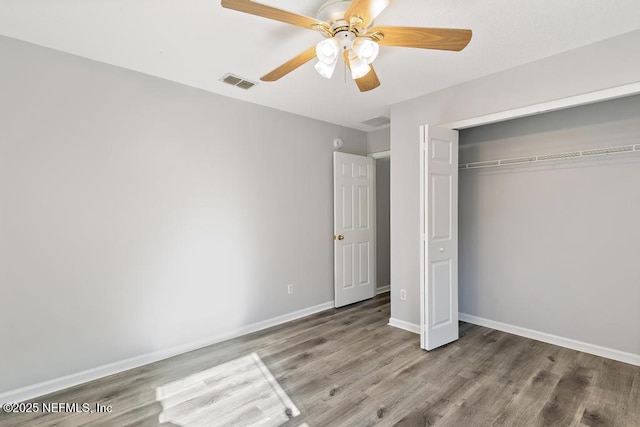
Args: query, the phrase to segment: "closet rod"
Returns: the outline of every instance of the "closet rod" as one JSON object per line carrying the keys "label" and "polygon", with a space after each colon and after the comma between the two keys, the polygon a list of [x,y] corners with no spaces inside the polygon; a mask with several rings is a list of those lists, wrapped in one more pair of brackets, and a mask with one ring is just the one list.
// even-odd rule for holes
{"label": "closet rod", "polygon": [[515,158],[498,160],[484,161],[461,164],[459,164],[459,169],[471,169],[495,167],[506,166],[510,166],[522,164],[529,164],[548,161],[573,159],[614,154],[623,154],[636,153],[640,152],[640,144],[632,145],[577,151],[546,155]]}

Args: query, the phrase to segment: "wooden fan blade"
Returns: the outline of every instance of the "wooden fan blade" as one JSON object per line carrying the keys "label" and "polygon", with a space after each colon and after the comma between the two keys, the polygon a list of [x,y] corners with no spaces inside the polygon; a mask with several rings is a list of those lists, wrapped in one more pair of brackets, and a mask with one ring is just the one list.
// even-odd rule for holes
{"label": "wooden fan blade", "polygon": [[356,83],[360,91],[363,92],[369,91],[376,88],[381,84],[374,69],[371,64],[371,71],[361,78],[355,80]]}
{"label": "wooden fan blade", "polygon": [[[366,75],[360,78],[355,80],[356,83],[360,91],[363,92],[369,91],[376,88],[380,86],[380,82],[374,69],[372,64],[370,65],[371,69]],[[348,51],[343,51],[343,58],[350,71],[350,64],[348,56]]]}
{"label": "wooden fan blade", "polygon": [[391,0],[353,0],[350,6],[345,13],[344,19],[349,23],[351,16],[356,15],[363,19],[362,27],[368,26],[391,2]]}
{"label": "wooden fan blade", "polygon": [[374,27],[367,31],[367,34],[373,35],[376,31],[381,33],[385,36],[377,43],[382,46],[393,46],[454,51],[459,51],[465,48],[470,41],[472,36],[472,31],[464,29],[429,28],[415,27],[400,27],[390,26],[388,27]]}
{"label": "wooden fan blade", "polygon": [[319,20],[289,12],[249,0],[222,0],[221,5],[226,8],[283,22],[305,28],[316,30],[325,30],[330,32],[330,28],[328,24]]}
{"label": "wooden fan blade", "polygon": [[314,46],[293,58],[267,74],[260,78],[260,80],[265,81],[276,81],[282,77],[316,57],[316,47]]}

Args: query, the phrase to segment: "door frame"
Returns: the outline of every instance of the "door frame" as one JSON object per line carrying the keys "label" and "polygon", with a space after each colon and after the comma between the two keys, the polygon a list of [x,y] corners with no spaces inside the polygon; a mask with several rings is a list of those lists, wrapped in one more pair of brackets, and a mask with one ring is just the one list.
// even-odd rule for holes
{"label": "door frame", "polygon": [[[384,159],[388,158],[391,159],[391,150],[386,150],[384,151],[375,152],[367,154],[367,157],[371,157],[375,160]],[[382,294],[383,293],[390,292],[391,287],[390,283],[384,286],[382,290],[379,289],[378,277],[376,273],[376,281],[375,285],[376,295]],[[374,247],[376,251],[376,259],[377,257],[378,244],[377,237],[377,225],[376,227],[376,231],[374,234]],[[374,207],[377,221],[377,203]],[[377,179],[376,181],[375,189],[376,193],[376,201],[377,199]],[[389,235],[391,240],[392,231],[390,226]],[[391,200],[391,192],[392,190],[390,185],[389,187],[390,195]]]}
{"label": "door frame", "polygon": [[640,82],[604,89],[568,97],[511,109],[452,122],[439,124],[437,126],[453,130],[460,130],[514,119],[533,115],[576,107],[634,95],[640,93]]}
{"label": "door frame", "polygon": [[386,151],[375,152],[373,153],[369,153],[368,156],[369,157],[373,158],[375,160],[387,158],[391,158],[391,152],[390,150],[386,150]]}

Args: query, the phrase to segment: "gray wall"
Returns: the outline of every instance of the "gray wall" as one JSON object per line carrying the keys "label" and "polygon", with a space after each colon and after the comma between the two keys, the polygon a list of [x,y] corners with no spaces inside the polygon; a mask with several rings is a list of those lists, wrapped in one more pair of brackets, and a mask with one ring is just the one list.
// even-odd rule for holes
{"label": "gray wall", "polygon": [[[601,157],[596,160],[575,160],[536,165],[460,171],[459,216],[459,294],[460,312],[513,325],[640,355],[640,266],[638,259],[640,236],[640,153],[631,155]],[[466,130],[460,133],[460,162],[510,158],[640,143],[640,95]]]}
{"label": "gray wall", "polygon": [[373,153],[386,151],[390,150],[390,128],[388,127],[376,131],[368,132],[367,135],[367,153]]}
{"label": "gray wall", "polygon": [[[419,282],[420,225],[419,220],[419,163],[420,124],[438,125],[591,92],[638,82],[640,74],[640,57],[637,53],[637,47],[640,43],[640,30],[610,39],[468,82],[434,93],[396,104],[391,106],[391,150],[393,154],[393,166],[391,172],[392,207],[391,212],[391,316],[395,319],[415,324],[420,323]],[[407,301],[400,300],[399,295],[401,287],[407,290]]]}
{"label": "gray wall", "polygon": [[[219,335],[253,323],[333,300],[332,141],[337,135],[344,140],[347,153],[366,154],[365,133],[234,100],[118,68],[0,37],[0,289],[0,323],[5,326],[0,354],[0,393],[120,360]],[[295,285],[295,294],[287,295],[286,285]]]}
{"label": "gray wall", "polygon": [[390,158],[376,159],[376,242],[377,264],[377,284],[379,288],[390,285]]}

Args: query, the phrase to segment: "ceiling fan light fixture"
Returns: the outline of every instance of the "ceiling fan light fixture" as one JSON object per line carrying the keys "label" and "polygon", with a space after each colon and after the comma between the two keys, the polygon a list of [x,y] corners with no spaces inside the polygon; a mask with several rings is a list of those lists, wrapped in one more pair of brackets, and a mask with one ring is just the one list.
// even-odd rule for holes
{"label": "ceiling fan light fixture", "polygon": [[316,55],[320,62],[330,65],[336,61],[339,54],[340,48],[340,41],[335,37],[334,37],[323,40],[316,45]]}
{"label": "ceiling fan light fixture", "polygon": [[323,63],[325,62],[319,61],[317,62],[314,67],[319,74],[323,77],[329,79],[331,79],[337,64],[337,57],[336,59],[333,63],[329,64]]}
{"label": "ceiling fan light fixture", "polygon": [[353,43],[352,49],[360,61],[366,64],[371,64],[376,58],[378,54],[379,50],[379,46],[376,42],[366,38],[358,37]]}
{"label": "ceiling fan light fixture", "polygon": [[377,43],[387,46],[454,51],[463,50],[471,40],[472,30],[442,28],[387,26],[377,27],[372,24],[382,12],[393,0],[325,0],[315,18],[297,14],[259,3],[255,0],[221,0],[221,7],[277,21],[320,32],[326,39],[302,52],[265,75],[261,77],[261,81],[276,81],[316,57],[320,63],[315,65],[316,70],[325,77],[331,77],[335,69],[338,57],[343,56],[360,91],[366,92],[380,86],[380,82],[375,71],[371,65],[378,53],[379,47]]}
{"label": "ceiling fan light fixture", "polygon": [[352,76],[353,79],[356,80],[363,77],[368,74],[371,70],[370,65],[362,61],[356,56],[349,58],[349,63]]}

